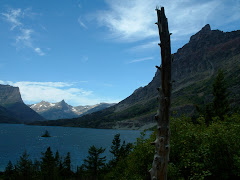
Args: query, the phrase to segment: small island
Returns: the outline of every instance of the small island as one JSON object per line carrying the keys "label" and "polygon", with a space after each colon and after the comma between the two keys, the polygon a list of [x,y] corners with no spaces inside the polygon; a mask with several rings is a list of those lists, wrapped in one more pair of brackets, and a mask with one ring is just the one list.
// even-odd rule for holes
{"label": "small island", "polygon": [[51,137],[48,131],[46,129],[45,133],[40,137]]}

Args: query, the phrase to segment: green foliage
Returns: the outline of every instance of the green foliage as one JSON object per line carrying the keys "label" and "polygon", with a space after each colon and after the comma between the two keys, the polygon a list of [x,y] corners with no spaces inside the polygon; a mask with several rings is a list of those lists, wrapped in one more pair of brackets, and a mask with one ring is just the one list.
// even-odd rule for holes
{"label": "green foliage", "polygon": [[72,176],[71,165],[71,160],[70,153],[68,152],[66,157],[64,158],[63,165],[63,171],[62,172],[64,173],[62,173],[65,178],[67,179],[67,177],[71,177]]}
{"label": "green foliage", "polygon": [[221,70],[219,70],[217,75],[212,84],[212,93],[214,97],[212,102],[210,102],[204,105],[204,107],[200,108],[197,104],[196,107],[197,111],[202,115],[204,116],[207,126],[213,119],[213,117],[219,117],[222,121],[224,118],[224,116],[228,115],[230,110],[229,107],[228,97],[227,84],[225,80],[223,71]]}
{"label": "green foliage", "polygon": [[200,179],[209,176],[213,178],[220,179],[226,179],[238,175],[232,171],[235,169],[235,172],[240,170],[240,166],[236,166],[237,161],[233,160],[240,156],[240,146],[239,142],[240,128],[240,115],[235,115],[231,117],[228,117],[223,121],[217,118],[213,118],[213,122],[207,127],[204,122],[206,120],[202,117],[198,118],[198,124],[193,124],[190,118],[181,118],[173,119],[171,125],[171,153],[170,155],[171,161],[179,170],[184,178],[191,177],[194,179]]}
{"label": "green foliage", "polygon": [[6,167],[4,174],[4,178],[5,180],[18,179],[23,180],[28,179],[39,180],[43,179],[44,180],[58,180],[71,179],[75,176],[71,170],[71,162],[70,153],[67,153],[67,155],[64,159],[63,163],[62,163],[58,150],[56,153],[55,157],[54,157],[50,147],[48,147],[45,153],[42,153],[41,161],[35,160],[33,164],[29,157],[29,156],[26,151],[20,157],[15,166],[15,168],[14,169],[10,160],[8,164]]}
{"label": "green foliage", "polygon": [[130,143],[126,144],[124,140],[121,146],[121,143],[120,134],[116,134],[113,139],[111,148],[110,153],[113,154],[113,158],[109,163],[110,166],[115,166],[117,162],[121,159],[126,157],[128,155],[132,148],[132,144]]}
{"label": "green foliage", "polygon": [[145,139],[145,132],[143,132],[142,131],[140,139],[139,137],[133,148],[133,151],[126,157],[118,162],[116,167],[113,167],[111,171],[105,176],[105,179],[129,179],[127,180],[143,179],[148,178],[149,174],[148,170],[150,169],[150,165],[152,161],[153,156],[154,148],[153,146],[150,146],[150,142],[152,142],[154,137],[153,135],[150,139]]}
{"label": "green foliage", "polygon": [[215,115],[216,116],[220,117],[220,119],[224,120],[224,115],[226,115],[229,111],[229,105],[228,98],[227,85],[225,80],[223,71],[221,70],[219,70],[217,75],[214,81],[213,86],[213,93],[214,97],[213,102],[213,107]]}
{"label": "green foliage", "polygon": [[17,177],[20,179],[28,180],[32,179],[33,173],[32,162],[29,158],[29,156],[25,150],[24,152],[17,162],[15,169],[16,169]]}
{"label": "green foliage", "polygon": [[[204,117],[198,118],[194,124],[191,118],[186,117],[171,118],[170,161],[168,168],[168,179],[176,180],[177,179],[181,180],[186,179],[198,180],[205,179],[232,179],[240,178],[240,143],[239,139],[240,135],[240,114],[235,114],[229,117],[226,116],[223,121],[218,118],[213,118],[212,122],[206,125]],[[105,179],[127,179],[131,180],[148,178],[148,171],[151,167],[154,151],[154,147],[149,143],[155,140],[155,133],[153,133],[149,139],[139,138],[135,144],[131,153],[125,158],[119,161],[115,167],[105,176]]]}
{"label": "green foliage", "polygon": [[106,156],[102,157],[100,156],[104,153],[105,149],[101,148],[103,147],[98,148],[94,146],[91,146],[88,151],[88,155],[89,154],[85,160],[84,158],[84,164],[83,166],[86,170],[88,174],[88,176],[94,179],[98,179],[98,178],[101,174],[105,166]]}
{"label": "green foliage", "polygon": [[42,153],[42,154],[41,160],[42,158],[41,166],[41,170],[43,178],[44,179],[54,179],[55,169],[55,160],[52,152],[50,147],[48,147],[45,153]]}
{"label": "green foliage", "polygon": [[14,179],[14,175],[13,177],[14,173],[14,169],[13,165],[11,161],[9,161],[5,169],[5,176],[6,178],[4,179],[12,180],[10,179]]}

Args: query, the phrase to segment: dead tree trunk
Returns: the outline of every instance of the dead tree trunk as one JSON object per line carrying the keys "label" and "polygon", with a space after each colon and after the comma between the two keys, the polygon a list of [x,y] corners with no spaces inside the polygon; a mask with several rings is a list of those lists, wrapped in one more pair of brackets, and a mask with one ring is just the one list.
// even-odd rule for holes
{"label": "dead tree trunk", "polygon": [[158,19],[157,25],[158,25],[160,40],[159,46],[161,47],[161,56],[162,62],[160,67],[156,66],[161,72],[161,87],[158,88],[159,94],[158,100],[159,102],[159,108],[157,114],[155,118],[157,122],[157,135],[156,140],[151,144],[155,145],[155,153],[152,165],[152,169],[150,170],[151,178],[153,180],[167,180],[167,167],[169,159],[170,145],[169,139],[170,135],[169,119],[170,115],[171,91],[171,66],[172,58],[171,53],[170,36],[168,28],[168,22],[164,11],[164,7],[161,7],[161,10],[156,8]]}

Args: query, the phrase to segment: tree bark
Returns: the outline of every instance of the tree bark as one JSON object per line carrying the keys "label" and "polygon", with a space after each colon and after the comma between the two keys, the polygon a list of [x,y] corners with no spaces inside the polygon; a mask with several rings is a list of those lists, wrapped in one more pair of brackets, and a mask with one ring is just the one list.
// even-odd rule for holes
{"label": "tree bark", "polygon": [[159,45],[161,49],[161,56],[162,62],[160,67],[156,66],[161,72],[161,87],[158,88],[159,96],[158,95],[159,106],[158,111],[155,117],[157,124],[157,135],[156,140],[151,144],[155,145],[155,153],[152,165],[152,169],[150,170],[151,178],[153,180],[167,180],[167,167],[169,159],[170,147],[170,130],[169,123],[170,115],[171,93],[172,82],[171,81],[171,66],[172,58],[171,53],[170,36],[168,28],[168,22],[164,11],[164,7],[161,7],[161,10],[157,8],[156,11],[157,11],[158,21],[157,23],[159,31],[160,41]]}

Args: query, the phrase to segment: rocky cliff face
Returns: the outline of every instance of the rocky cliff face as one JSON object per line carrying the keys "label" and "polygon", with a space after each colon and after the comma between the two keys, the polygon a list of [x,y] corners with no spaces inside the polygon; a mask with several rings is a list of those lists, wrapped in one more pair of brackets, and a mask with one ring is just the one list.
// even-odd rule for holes
{"label": "rocky cliff face", "polygon": [[[1,123],[3,119],[5,119],[4,122],[6,123],[10,123],[17,122],[24,123],[36,121],[39,121],[46,120],[26,105],[24,103],[22,100],[19,89],[18,87],[14,87],[7,85],[0,85],[0,105],[2,108],[0,112],[0,121]],[[2,118],[1,116],[2,114]]]}
{"label": "rocky cliff face", "polygon": [[0,85],[0,104],[4,105],[4,104],[8,105],[6,104],[11,104],[19,102],[19,103],[23,103],[20,93],[19,89],[18,87],[14,87],[7,85]]}
{"label": "rocky cliff face", "polygon": [[[234,105],[240,105],[240,30],[231,32],[223,32],[219,30],[211,30],[211,26],[207,24],[197,33],[191,37],[189,42],[173,54],[174,60],[172,64],[172,79],[176,81],[173,83],[172,100],[172,111],[175,111],[179,114],[192,114],[194,111],[194,105],[197,104],[201,105],[211,100],[212,83],[218,69],[223,69],[228,83],[230,93],[230,102]],[[116,105],[101,111],[76,119],[66,122],[55,122],[55,124],[73,126],[89,127],[100,128],[132,128],[137,129],[149,124],[154,124],[154,117],[158,105],[156,100],[157,94],[156,88],[160,86],[161,82],[161,77],[159,72],[157,71],[152,81],[146,86],[138,89],[131,95]]]}

